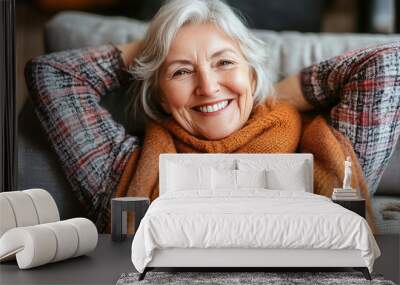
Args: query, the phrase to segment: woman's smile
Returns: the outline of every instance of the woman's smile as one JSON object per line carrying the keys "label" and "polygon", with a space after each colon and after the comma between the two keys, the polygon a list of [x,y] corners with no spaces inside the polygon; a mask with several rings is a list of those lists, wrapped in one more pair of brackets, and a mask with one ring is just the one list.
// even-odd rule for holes
{"label": "woman's smile", "polygon": [[200,114],[200,115],[209,117],[210,116],[217,116],[228,110],[233,100],[234,99],[227,99],[229,100],[224,100],[214,103],[216,104],[211,104],[203,105],[192,108],[195,112]]}

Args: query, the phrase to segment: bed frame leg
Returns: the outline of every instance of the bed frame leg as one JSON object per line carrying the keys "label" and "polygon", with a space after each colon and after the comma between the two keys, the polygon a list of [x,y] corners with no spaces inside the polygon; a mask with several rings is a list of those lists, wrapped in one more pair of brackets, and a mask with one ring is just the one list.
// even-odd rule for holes
{"label": "bed frame leg", "polygon": [[144,279],[146,274],[148,270],[148,268],[145,268],[143,272],[139,274],[138,281],[140,281]]}
{"label": "bed frame leg", "polygon": [[356,269],[354,270],[360,271],[362,272],[365,278],[365,279],[370,280],[372,280],[371,276],[367,267],[357,267],[353,269]]}

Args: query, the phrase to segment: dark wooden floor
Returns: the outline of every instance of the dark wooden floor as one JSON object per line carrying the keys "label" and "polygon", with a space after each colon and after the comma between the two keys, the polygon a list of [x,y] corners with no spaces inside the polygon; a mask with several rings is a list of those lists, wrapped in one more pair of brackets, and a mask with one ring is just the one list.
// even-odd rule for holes
{"label": "dark wooden floor", "polygon": [[[99,243],[96,250],[87,255],[27,270],[19,270],[15,261],[0,264],[0,284],[82,284],[115,284],[121,274],[134,271],[130,256],[132,239],[132,236],[122,242],[112,242],[110,235],[99,235]],[[378,273],[383,274],[385,279],[390,280],[398,284],[400,283],[400,235],[375,236],[383,255],[376,261],[374,267],[374,273]],[[335,268],[326,268],[321,271],[345,271],[352,270],[349,268],[338,270]],[[305,271],[313,272],[316,268],[307,268]],[[292,268],[288,271],[297,271]]]}

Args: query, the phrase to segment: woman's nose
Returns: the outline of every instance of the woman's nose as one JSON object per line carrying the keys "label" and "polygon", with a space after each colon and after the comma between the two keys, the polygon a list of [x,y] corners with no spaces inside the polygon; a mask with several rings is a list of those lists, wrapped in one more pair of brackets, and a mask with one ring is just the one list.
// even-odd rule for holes
{"label": "woman's nose", "polygon": [[196,90],[196,94],[199,95],[214,96],[219,90],[218,76],[217,75],[211,68],[202,68],[204,69],[200,69],[197,73],[198,79]]}

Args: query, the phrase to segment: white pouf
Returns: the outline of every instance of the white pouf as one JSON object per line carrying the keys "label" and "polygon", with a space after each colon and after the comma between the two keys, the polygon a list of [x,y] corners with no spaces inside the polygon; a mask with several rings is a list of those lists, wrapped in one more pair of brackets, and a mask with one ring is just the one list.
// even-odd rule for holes
{"label": "white pouf", "polygon": [[6,197],[2,196],[0,192],[0,237],[7,231],[10,229],[14,228],[17,226],[13,210],[10,203]]}
{"label": "white pouf", "polygon": [[28,194],[32,200],[34,204],[39,220],[39,224],[54,222],[60,220],[58,209],[56,204],[50,193],[45,190],[41,189],[28,189],[21,192]]}
{"label": "white pouf", "polygon": [[17,262],[20,269],[26,269],[35,267],[49,263],[83,255],[95,249],[98,241],[98,235],[96,227],[90,220],[83,218],[76,218],[63,221],[26,227],[18,227],[7,231],[0,239],[0,261],[10,260],[16,257]]}
{"label": "white pouf", "polygon": [[0,193],[0,262],[16,259],[20,269],[26,269],[86,254],[96,248],[98,240],[98,234],[96,226],[89,220],[85,218],[77,218],[61,221],[56,203],[52,197],[46,190],[40,189],[29,189],[22,191],[18,191],[4,192]]}
{"label": "white pouf", "polygon": [[22,191],[13,191],[0,193],[0,211],[1,215],[0,224],[0,237],[8,230],[17,227],[31,226],[44,223],[59,221],[60,218],[57,206],[53,198],[46,190],[40,189],[29,189]]}
{"label": "white pouf", "polygon": [[17,227],[31,226],[39,223],[38,216],[36,212],[35,207],[32,200],[29,195],[20,191],[13,191],[11,192],[4,192],[0,193],[0,195],[6,198],[10,204],[13,212],[14,217]]}

